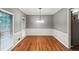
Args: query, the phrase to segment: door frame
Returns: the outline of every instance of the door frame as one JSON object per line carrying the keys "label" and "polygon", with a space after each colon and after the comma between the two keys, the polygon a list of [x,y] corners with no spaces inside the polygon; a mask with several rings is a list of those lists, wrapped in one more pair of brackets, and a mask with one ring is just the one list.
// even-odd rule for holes
{"label": "door frame", "polygon": [[[4,12],[5,13],[10,14],[12,17],[12,38],[13,42],[12,45],[14,45],[14,14],[1,8],[0,7],[0,11]],[[10,49],[9,47],[8,51]]]}
{"label": "door frame", "polygon": [[68,45],[68,48],[71,48],[71,9],[69,8],[67,8],[67,36],[68,42],[67,40],[68,44],[67,42]]}
{"label": "door frame", "polygon": [[71,9],[69,9],[69,28],[68,26],[69,30],[69,34],[68,32],[69,36],[69,47],[71,48],[72,47],[71,42],[71,33],[72,35],[71,30]]}

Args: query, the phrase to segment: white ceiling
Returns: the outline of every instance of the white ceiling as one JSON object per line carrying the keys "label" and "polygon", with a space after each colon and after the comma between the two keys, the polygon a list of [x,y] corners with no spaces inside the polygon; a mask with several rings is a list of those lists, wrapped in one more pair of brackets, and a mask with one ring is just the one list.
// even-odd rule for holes
{"label": "white ceiling", "polygon": [[[27,15],[40,15],[40,13],[39,8],[21,8],[19,9]],[[52,15],[59,11],[61,8],[42,8],[41,11],[41,15]]]}

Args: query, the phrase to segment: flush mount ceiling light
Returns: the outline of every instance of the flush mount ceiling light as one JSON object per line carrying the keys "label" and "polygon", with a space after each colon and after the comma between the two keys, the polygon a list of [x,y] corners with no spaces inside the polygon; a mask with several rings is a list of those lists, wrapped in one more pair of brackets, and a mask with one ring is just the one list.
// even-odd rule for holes
{"label": "flush mount ceiling light", "polygon": [[39,14],[39,20],[35,21],[38,23],[44,23],[44,20],[41,19],[41,9],[43,8],[39,8],[39,12],[40,16]]}

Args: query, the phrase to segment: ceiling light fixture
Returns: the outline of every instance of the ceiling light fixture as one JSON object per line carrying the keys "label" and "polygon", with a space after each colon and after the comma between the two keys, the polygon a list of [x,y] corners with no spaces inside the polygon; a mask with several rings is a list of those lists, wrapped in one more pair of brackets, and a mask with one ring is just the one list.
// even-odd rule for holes
{"label": "ceiling light fixture", "polygon": [[43,8],[39,8],[39,12],[40,16],[39,14],[39,20],[35,21],[38,23],[44,23],[44,20],[42,20],[41,15],[41,9]]}

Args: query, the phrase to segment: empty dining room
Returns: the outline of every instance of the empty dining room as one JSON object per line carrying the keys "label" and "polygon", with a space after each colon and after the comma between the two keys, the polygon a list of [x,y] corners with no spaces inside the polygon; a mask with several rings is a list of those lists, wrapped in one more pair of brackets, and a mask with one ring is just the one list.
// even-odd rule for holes
{"label": "empty dining room", "polygon": [[69,8],[1,8],[0,11],[0,45],[1,43],[0,48],[0,50],[3,51],[72,51],[74,50],[70,48],[72,47],[71,44],[71,9]]}

